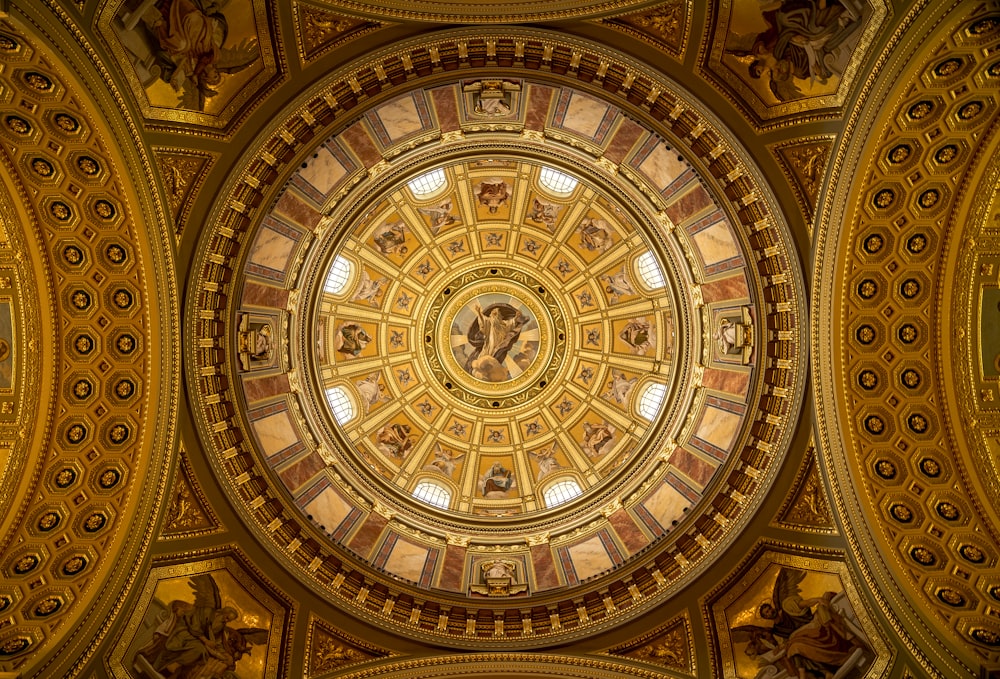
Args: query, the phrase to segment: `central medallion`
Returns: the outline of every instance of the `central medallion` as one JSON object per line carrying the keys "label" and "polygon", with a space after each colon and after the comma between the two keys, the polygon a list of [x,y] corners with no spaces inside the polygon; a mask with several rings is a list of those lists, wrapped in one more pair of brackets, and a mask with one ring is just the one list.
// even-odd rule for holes
{"label": "central medallion", "polygon": [[566,348],[566,334],[564,316],[553,296],[542,282],[526,272],[505,266],[480,266],[448,281],[440,290],[428,310],[424,330],[424,352],[431,371],[449,393],[465,403],[491,409],[523,404],[551,382]]}

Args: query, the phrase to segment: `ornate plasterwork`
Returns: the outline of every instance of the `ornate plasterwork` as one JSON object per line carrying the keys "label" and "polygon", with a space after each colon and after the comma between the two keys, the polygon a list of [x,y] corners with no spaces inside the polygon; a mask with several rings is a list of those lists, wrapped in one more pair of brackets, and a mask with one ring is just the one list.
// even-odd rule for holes
{"label": "ornate plasterwork", "polygon": [[520,0],[504,4],[502,9],[481,0],[474,2],[455,0],[381,0],[360,2],[356,0],[327,0],[326,4],[332,8],[360,15],[371,15],[417,21],[459,24],[505,24],[588,18],[622,12],[648,4],[653,4],[657,0],[592,0],[582,2],[578,0],[544,0],[540,1]]}
{"label": "ornate plasterwork", "polygon": [[[792,121],[796,123],[839,115],[860,66],[889,12],[887,3],[881,0],[807,8],[797,5],[763,4],[741,0],[716,0],[709,11],[710,33],[699,45],[699,73],[741,110],[752,124],[761,129],[769,129]],[[798,46],[809,41],[809,48]]]}
{"label": "ornate plasterwork", "polygon": [[[66,649],[78,634],[96,647],[125,599],[121,594],[138,574],[119,565],[138,561],[152,538],[151,516],[162,495],[163,462],[171,449],[176,408],[176,292],[168,272],[170,242],[149,192],[141,193],[125,178],[136,172],[152,177],[148,163],[136,153],[131,129],[115,120],[115,92],[102,83],[92,90],[36,40],[30,39],[9,19],[0,24],[3,92],[15,103],[1,115],[4,184],[20,186],[18,217],[27,248],[19,254],[36,269],[44,322],[56,335],[22,339],[15,354],[22,361],[30,350],[38,377],[49,382],[50,402],[37,404],[23,420],[36,422],[35,454],[26,459],[2,542],[7,620],[0,637],[7,650],[3,668],[72,677],[88,659],[76,649],[62,655],[53,650],[57,639]],[[94,54],[73,54],[82,65]],[[95,117],[93,111],[111,112],[107,119]]]}
{"label": "ornate plasterwork", "polygon": [[[564,42],[553,35],[527,31],[502,44],[478,31],[392,49],[363,65],[332,77],[322,91],[293,105],[298,109],[252,150],[247,169],[221,193],[213,229],[202,241],[196,289],[204,291],[192,309],[191,380],[202,407],[197,411],[203,436],[216,450],[212,461],[237,505],[245,507],[251,527],[276,546],[276,555],[309,583],[358,615],[406,634],[459,646],[493,644],[537,645],[602,629],[620,617],[638,615],[698,572],[762,498],[793,429],[780,424],[798,415],[802,365],[798,351],[802,285],[787,247],[787,230],[772,217],[771,198],[743,157],[733,152],[731,140],[659,80],[587,43]],[[771,366],[760,375],[767,382],[747,413],[760,422],[752,436],[743,428],[729,459],[732,470],[718,502],[708,510],[713,519],[696,523],[691,514],[659,545],[656,557],[640,567],[629,566],[581,583],[558,577],[548,587],[605,588],[587,602],[585,614],[550,603],[547,616],[534,615],[513,598],[506,607],[470,608],[467,600],[435,584],[444,570],[428,569],[428,582],[413,586],[370,570],[357,571],[327,546],[329,526],[309,526],[283,505],[286,490],[277,487],[254,442],[258,436],[243,416],[232,417],[232,364],[224,350],[238,335],[235,325],[229,333],[222,319],[249,316],[247,332],[285,324],[285,311],[300,304],[295,279],[303,264],[307,243],[333,225],[317,208],[302,211],[292,199],[278,201],[286,254],[269,263],[265,274],[282,283],[242,295],[248,308],[232,316],[225,308],[231,298],[228,269],[243,261],[261,215],[262,193],[273,196],[274,169],[298,168],[307,151],[298,138],[312,139],[317,120],[331,124],[366,98],[365,142],[351,132],[353,168],[344,177],[344,189],[332,187],[322,210],[332,212],[359,182],[363,198],[345,204],[373,205],[365,192],[380,192],[396,175],[391,160],[421,146],[448,155],[449,145],[474,133],[520,132],[522,140],[510,146],[526,149],[547,139],[603,155],[600,144],[558,127],[526,127],[522,112],[500,111],[509,121],[470,121],[442,134],[416,127],[400,139],[379,131],[374,111],[390,106],[389,75],[402,75],[428,63],[500,54],[517,68],[572,63],[583,76],[620,81],[619,90],[648,103],[635,111],[639,119],[651,121],[726,190],[712,190],[726,205],[725,213],[761,275],[752,285],[758,319],[770,329],[754,350]],[[447,544],[439,528],[427,523],[431,513],[410,515],[343,483],[343,475],[329,474],[364,520],[364,538],[351,539],[352,550],[384,559],[368,540],[386,537],[410,551],[447,550],[474,558],[482,549],[535,555],[562,548],[571,551],[658,488],[654,481],[638,487],[619,507],[610,502],[574,519],[583,524],[564,534],[543,530],[520,544]],[[306,433],[310,425],[298,402],[302,381],[283,375],[289,360],[284,351],[274,351],[254,376],[254,394],[268,394],[249,421],[272,417]],[[727,317],[743,318],[736,304],[734,316],[717,301],[733,294],[710,287],[718,272],[705,273],[700,248],[689,246],[683,256],[705,283],[686,292],[712,332]],[[311,433],[282,439],[314,460],[283,473],[283,482],[296,484],[323,468],[328,457]],[[742,366],[743,356],[728,356],[729,338],[724,332],[701,353],[704,367],[691,373],[702,386],[719,377],[705,363]],[[615,169],[653,205],[671,208],[637,167],[605,157],[602,167]],[[681,425],[685,436],[699,428],[695,412]],[[663,229],[677,228],[666,211],[654,218]],[[664,457],[664,473],[678,463],[674,457]],[[711,382],[716,390],[734,389],[734,385]],[[400,595],[403,591],[417,592],[416,601]]]}
{"label": "ornate plasterwork", "polygon": [[[151,128],[176,129],[182,126],[199,126],[208,134],[229,135],[282,80],[285,59],[277,33],[277,7],[260,0],[241,0],[206,14],[199,6],[187,14],[179,26],[169,26],[174,17],[163,15],[153,3],[140,3],[123,0],[103,0],[96,12],[96,32],[115,58],[120,74],[129,85],[134,102]],[[198,41],[199,31],[213,36],[210,50]],[[229,23],[240,28],[229,33]]]}
{"label": "ornate plasterwork", "polygon": [[305,676],[312,679],[326,675],[340,674],[346,672],[345,667],[395,655],[387,650],[379,648],[329,624],[314,616],[310,616],[309,627],[307,634],[305,658]]}
{"label": "ornate plasterwork", "polygon": [[385,22],[367,20],[328,11],[317,6],[297,1],[294,6],[294,15],[300,63],[307,64],[339,46],[369,33],[391,25]]}
{"label": "ornate plasterwork", "polygon": [[687,676],[697,676],[697,667],[695,653],[695,644],[688,613],[682,613],[641,636],[607,650],[608,655],[628,658],[663,667]]}
{"label": "ornate plasterwork", "polygon": [[[998,21],[987,6],[953,7],[950,14],[928,17],[917,40],[925,56],[900,73],[889,60],[882,79],[874,80],[867,108],[851,121],[872,134],[838,151],[835,176],[847,177],[824,208],[817,259],[818,307],[836,311],[815,316],[816,375],[836,375],[836,381],[819,377],[820,448],[832,467],[837,509],[845,518],[857,557],[889,615],[903,633],[947,640],[948,647],[927,647],[918,658],[927,672],[969,676],[979,664],[996,662],[997,650],[990,642],[997,627],[983,613],[996,607],[996,514],[990,510],[988,461],[969,453],[964,432],[974,432],[983,391],[969,375],[971,322],[975,269],[969,264],[980,255],[980,241],[969,240],[965,228],[980,229],[996,179],[986,179],[996,147],[996,104]],[[963,283],[954,277],[956,259],[965,259]],[[943,19],[938,31],[930,32],[934,21]]]}
{"label": "ornate plasterwork", "polygon": [[835,137],[831,135],[818,135],[811,137],[782,143],[771,146],[772,151],[778,159],[799,203],[810,237],[813,230],[813,219],[817,202],[830,159]]}
{"label": "ornate plasterwork", "polygon": [[195,476],[186,452],[182,449],[179,455],[173,482],[167,491],[165,515],[160,533],[160,539],[173,539],[193,537],[215,533],[224,530]]}
{"label": "ornate plasterwork", "polygon": [[689,39],[693,14],[693,5],[691,0],[670,0],[636,12],[602,19],[600,23],[652,44],[679,60],[683,59]]}
{"label": "ornate plasterwork", "polygon": [[161,180],[159,183],[165,195],[169,206],[175,238],[179,241],[182,235],[195,200],[217,157],[215,154],[170,147],[152,147],[152,153],[158,167]]}
{"label": "ornate plasterwork", "polygon": [[811,440],[787,496],[775,518],[774,524],[796,530],[833,534],[837,532],[834,519],[820,473],[814,447]]}

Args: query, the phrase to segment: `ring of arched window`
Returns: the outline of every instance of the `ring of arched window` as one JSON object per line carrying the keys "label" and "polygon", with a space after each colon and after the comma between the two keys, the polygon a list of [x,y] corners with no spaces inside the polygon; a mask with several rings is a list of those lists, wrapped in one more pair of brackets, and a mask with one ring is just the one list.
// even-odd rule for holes
{"label": "ring of arched window", "polygon": [[440,484],[429,480],[421,480],[414,488],[412,492],[412,496],[430,505],[445,509],[449,507],[451,499],[451,491]]}
{"label": "ring of arched window", "polygon": [[575,479],[564,479],[556,482],[543,491],[543,496],[545,506],[549,508],[562,504],[582,494],[582,489]]}
{"label": "ring of arched window", "polygon": [[655,257],[652,252],[647,251],[636,258],[635,264],[637,272],[644,285],[651,290],[656,290],[665,287],[666,281],[663,273]]}
{"label": "ring of arched window", "polygon": [[644,389],[639,398],[638,405],[638,411],[641,416],[651,421],[657,416],[663,403],[666,392],[666,387],[663,383],[654,382],[647,385]]}
{"label": "ring of arched window", "polygon": [[540,172],[539,180],[542,186],[552,193],[557,195],[564,196],[569,195],[577,186],[578,180],[567,174],[550,167],[543,166]]}
{"label": "ring of arched window", "polygon": [[440,168],[436,168],[410,180],[407,185],[415,197],[419,198],[428,197],[436,193],[446,185],[447,181],[444,170]]}
{"label": "ring of arched window", "polygon": [[326,397],[334,417],[338,423],[342,426],[351,420],[355,414],[355,410],[354,405],[347,392],[343,387],[337,386],[326,388]]}
{"label": "ring of arched window", "polygon": [[338,294],[345,288],[350,278],[353,268],[351,262],[338,254],[334,259],[330,266],[324,286],[324,292],[331,294]]}

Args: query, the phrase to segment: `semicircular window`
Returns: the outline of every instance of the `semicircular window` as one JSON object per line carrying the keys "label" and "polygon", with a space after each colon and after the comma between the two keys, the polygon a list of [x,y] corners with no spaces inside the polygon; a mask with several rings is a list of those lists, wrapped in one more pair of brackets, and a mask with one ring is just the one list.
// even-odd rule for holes
{"label": "semicircular window", "polygon": [[553,193],[563,195],[567,195],[575,189],[578,183],[578,180],[567,174],[549,167],[545,166],[541,168],[539,180],[544,187]]}
{"label": "semicircular window", "polygon": [[414,497],[434,506],[444,509],[448,509],[451,499],[451,493],[448,489],[441,485],[432,481],[425,480],[418,483],[411,493]]}
{"label": "semicircular window", "polygon": [[647,251],[638,257],[636,261],[636,266],[639,274],[646,286],[653,290],[665,287],[666,284],[664,276],[652,252]]}
{"label": "semicircular window", "polygon": [[576,481],[572,479],[566,479],[557,482],[545,490],[543,494],[544,500],[546,507],[553,507],[564,503],[578,496],[582,493],[582,489]]}
{"label": "semicircular window", "polygon": [[350,421],[354,416],[354,408],[352,403],[344,388],[337,386],[326,389],[326,396],[332,412],[339,425],[343,425]]}
{"label": "semicircular window", "polygon": [[639,400],[638,407],[639,414],[651,421],[655,418],[659,411],[664,399],[666,392],[666,386],[660,383],[650,383],[644,390]]}
{"label": "semicircular window", "polygon": [[331,294],[336,294],[342,291],[347,284],[351,274],[352,268],[350,261],[338,255],[333,261],[330,267],[324,287],[324,291]]}
{"label": "semicircular window", "polygon": [[443,187],[446,183],[446,177],[443,169],[437,168],[428,172],[418,176],[408,182],[408,186],[412,193],[417,197],[429,196]]}

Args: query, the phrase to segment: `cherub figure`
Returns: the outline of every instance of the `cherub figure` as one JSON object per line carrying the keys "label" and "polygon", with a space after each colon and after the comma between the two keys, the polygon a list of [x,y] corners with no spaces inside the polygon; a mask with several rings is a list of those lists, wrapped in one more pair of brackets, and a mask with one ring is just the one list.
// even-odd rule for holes
{"label": "cherub figure", "polygon": [[358,286],[350,301],[367,301],[371,306],[376,307],[379,305],[379,300],[389,282],[385,276],[373,280],[366,270],[362,269],[360,273]]}
{"label": "cherub figure", "polygon": [[544,224],[550,232],[553,232],[560,212],[563,206],[534,197],[527,218],[532,221]]}
{"label": "cherub figure", "polygon": [[534,457],[539,467],[539,470],[536,481],[540,481],[546,476],[563,467],[555,457],[557,450],[557,444],[554,443],[548,448],[536,451],[528,451]]}

